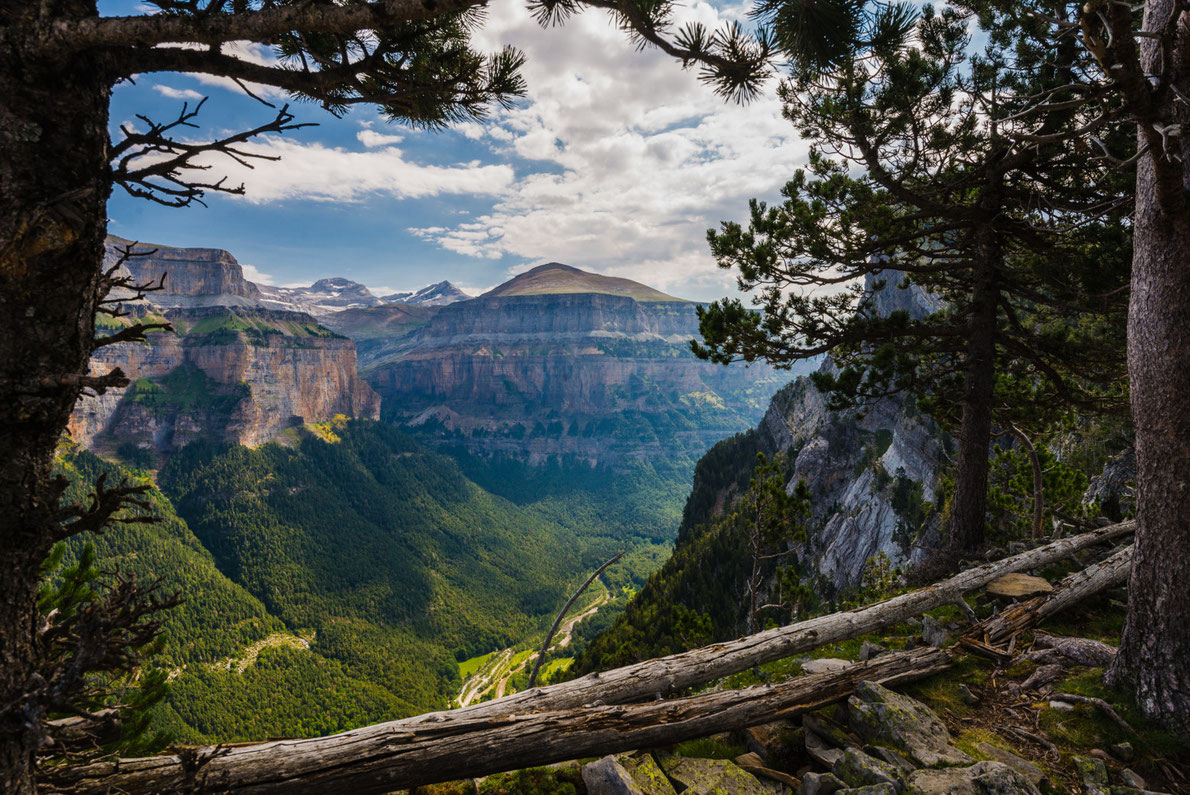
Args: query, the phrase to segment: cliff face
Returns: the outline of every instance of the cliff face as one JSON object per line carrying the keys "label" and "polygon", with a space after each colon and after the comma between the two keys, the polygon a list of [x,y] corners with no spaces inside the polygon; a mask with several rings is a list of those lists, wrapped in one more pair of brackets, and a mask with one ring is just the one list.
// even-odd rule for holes
{"label": "cliff face", "polygon": [[782,378],[769,367],[723,367],[698,360],[688,351],[689,340],[697,334],[695,304],[678,301],[639,301],[627,296],[602,293],[544,293],[484,297],[440,307],[422,327],[382,348],[369,347],[368,380],[384,398],[386,416],[414,426],[441,427],[443,435],[460,440],[470,449],[536,461],[552,455],[578,456],[594,463],[614,463],[619,454],[648,458],[672,455],[675,451],[698,454],[717,438],[752,425]]}
{"label": "cliff face", "polygon": [[165,454],[199,438],[214,438],[254,446],[276,438],[288,428],[307,422],[321,422],[336,415],[378,418],[380,398],[357,376],[354,343],[320,326],[308,315],[250,308],[208,307],[167,309],[160,312],[176,330],[148,334],[148,343],[115,345],[98,350],[92,364],[93,372],[106,372],[118,366],[136,380],[127,388],[78,401],[69,429],[74,440],[86,447],[112,450],[127,444]]}
{"label": "cliff face", "polygon": [[[253,306],[260,300],[260,292],[256,285],[246,280],[240,265],[230,253],[221,249],[199,248],[178,248],[153,244],[139,244],[132,250],[144,256],[134,256],[126,260],[123,267],[140,282],[156,282],[165,274],[164,290],[152,293],[152,302],[158,306],[185,307],[226,305],[233,306]],[[106,261],[109,265],[114,263],[123,249],[130,245],[130,241],[110,235],[106,243]]]}

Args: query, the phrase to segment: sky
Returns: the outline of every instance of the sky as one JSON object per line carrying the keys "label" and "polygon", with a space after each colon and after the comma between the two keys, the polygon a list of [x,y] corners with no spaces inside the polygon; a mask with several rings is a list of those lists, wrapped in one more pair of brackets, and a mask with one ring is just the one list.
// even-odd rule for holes
{"label": "sky", "polygon": [[[365,284],[379,294],[414,289],[446,279],[475,295],[541,263],[556,261],[608,275],[631,278],[687,299],[708,300],[736,293],[733,275],[715,266],[706,244],[705,231],[725,220],[746,220],[749,198],[777,201],[780,188],[806,160],[807,146],[782,116],[772,81],[759,99],[743,106],[721,100],[689,70],[655,50],[639,52],[602,12],[589,10],[558,28],[542,29],[527,13],[524,0],[491,0],[485,25],[474,35],[474,46],[492,52],[509,43],[525,51],[527,95],[511,109],[494,109],[486,120],[441,131],[416,130],[388,122],[367,106],[357,106],[339,120],[312,103],[292,102],[296,120],[319,125],[258,141],[256,150],[282,158],[247,170],[226,159],[211,162],[212,172],[246,188],[244,197],[208,194],[206,207],[171,209],[130,197],[117,187],[109,204],[109,231],[127,238],[168,245],[226,248],[254,281],[290,286],[305,286],[320,278],[340,275]],[[207,97],[193,139],[246,129],[271,120],[275,113],[226,80],[185,74],[152,74],[116,88],[112,102],[113,135],[120,124],[138,126],[137,113],[161,122],[175,117],[183,104]],[[743,7],[686,0],[676,20],[696,19],[713,28],[726,19],[742,19]],[[143,12],[130,0],[103,0],[101,15]],[[266,61],[273,56],[260,45],[236,44],[239,55]],[[291,100],[270,88],[261,95],[279,105]]]}

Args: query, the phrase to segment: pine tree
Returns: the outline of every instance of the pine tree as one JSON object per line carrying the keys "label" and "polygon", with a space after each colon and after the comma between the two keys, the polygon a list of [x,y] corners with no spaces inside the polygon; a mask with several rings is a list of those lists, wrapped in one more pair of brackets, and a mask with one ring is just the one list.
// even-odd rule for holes
{"label": "pine tree", "polygon": [[[1049,114],[1038,129],[1028,111],[1038,93],[1062,99],[1060,88],[1087,65],[1088,56],[1067,39],[1043,47],[983,18],[985,45],[973,52],[970,14],[926,8],[912,26],[894,9],[879,12],[868,36],[852,49],[804,58],[781,88],[787,118],[813,143],[808,170],[796,172],[777,207],[753,201],[748,228],[729,221],[707,236],[720,266],[735,270],[741,291],[755,291],[753,310],[738,299],[717,301],[700,314],[703,343],[694,345],[697,354],[720,362],[761,358],[779,366],[826,354],[837,367],[814,378],[834,408],[855,406],[895,393],[908,393],[958,438],[957,469],[948,522],[952,549],[966,553],[984,539],[990,442],[995,429],[1013,428],[1038,404],[1104,408],[1105,384],[1122,375],[1119,335],[1128,269],[1130,190],[1119,173],[1070,144],[1089,120],[1089,109]],[[916,288],[938,302],[938,310],[923,317],[901,310],[882,314],[874,294],[885,287]]]}

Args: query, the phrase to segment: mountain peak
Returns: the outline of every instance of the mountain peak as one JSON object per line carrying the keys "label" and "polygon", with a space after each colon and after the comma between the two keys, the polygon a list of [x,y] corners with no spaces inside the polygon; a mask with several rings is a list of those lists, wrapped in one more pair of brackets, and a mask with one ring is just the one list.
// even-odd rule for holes
{"label": "mountain peak", "polygon": [[522,273],[484,294],[487,298],[528,295],[597,293],[628,297],[639,301],[668,302],[685,300],[667,294],[630,279],[606,276],[556,262],[549,262]]}
{"label": "mountain peak", "polygon": [[427,286],[415,292],[408,292],[396,293],[384,296],[382,300],[387,304],[400,303],[424,306],[439,306],[466,300],[472,297],[448,281],[444,280],[438,283]]}

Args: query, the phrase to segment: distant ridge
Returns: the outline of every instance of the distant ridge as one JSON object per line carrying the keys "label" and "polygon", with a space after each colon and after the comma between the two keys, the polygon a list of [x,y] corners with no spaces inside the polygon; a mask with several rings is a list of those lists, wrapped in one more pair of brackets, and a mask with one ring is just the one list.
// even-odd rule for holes
{"label": "distant ridge", "polygon": [[443,281],[423,288],[415,292],[402,292],[383,296],[382,300],[388,304],[397,303],[422,306],[440,306],[470,299],[470,295],[464,292],[448,281]]}
{"label": "distant ridge", "polygon": [[685,302],[685,299],[675,297],[629,279],[605,276],[581,270],[561,263],[551,262],[525,272],[483,294],[483,298],[553,294],[571,294],[594,293],[624,296],[640,301],[655,302]]}

